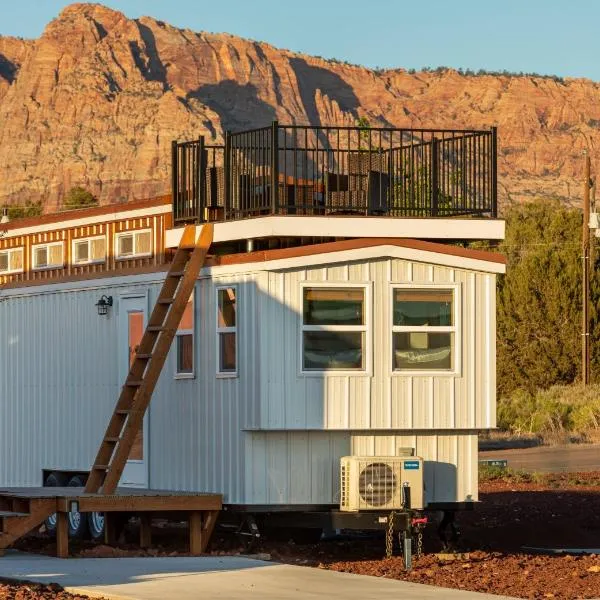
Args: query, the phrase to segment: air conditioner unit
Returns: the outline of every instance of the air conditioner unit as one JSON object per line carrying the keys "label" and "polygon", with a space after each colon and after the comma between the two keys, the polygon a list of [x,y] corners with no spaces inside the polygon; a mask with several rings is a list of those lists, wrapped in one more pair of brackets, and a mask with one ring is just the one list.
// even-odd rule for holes
{"label": "air conditioner unit", "polygon": [[341,493],[340,510],[352,512],[374,510],[387,511],[407,508],[407,497],[410,496],[410,509],[424,509],[424,499],[423,458],[407,455],[404,456],[380,456],[372,457],[350,456],[342,457],[340,466],[341,482]]}

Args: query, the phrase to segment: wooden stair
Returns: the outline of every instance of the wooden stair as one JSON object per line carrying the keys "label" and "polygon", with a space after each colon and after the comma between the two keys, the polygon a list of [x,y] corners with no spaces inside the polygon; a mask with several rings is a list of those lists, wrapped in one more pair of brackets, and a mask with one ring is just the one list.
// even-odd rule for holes
{"label": "wooden stair", "polygon": [[85,493],[112,494],[116,489],[137,434],[139,430],[178,327],[213,238],[213,225],[205,224],[197,240],[194,225],[186,227],[150,318],[102,441],[85,487]]}
{"label": "wooden stair", "polygon": [[56,502],[51,499],[25,499],[2,495],[0,498],[0,557],[3,553],[3,551],[15,541],[39,525],[49,516],[55,512],[56,506]]}

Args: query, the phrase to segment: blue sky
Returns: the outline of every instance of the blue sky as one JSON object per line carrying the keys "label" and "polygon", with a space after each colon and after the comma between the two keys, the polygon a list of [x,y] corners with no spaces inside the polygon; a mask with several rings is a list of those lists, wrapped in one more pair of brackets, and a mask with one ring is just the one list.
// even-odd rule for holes
{"label": "blue sky", "polygon": [[[600,80],[600,2],[588,0],[420,0],[260,0],[106,0],[103,4],[120,10],[132,18],[146,15],[198,31],[227,32],[305,53],[344,60],[372,67],[395,67],[416,68],[442,65],[461,68],[534,72]],[[13,0],[1,3],[0,34],[31,38],[39,36],[45,25],[69,2],[60,0]]]}

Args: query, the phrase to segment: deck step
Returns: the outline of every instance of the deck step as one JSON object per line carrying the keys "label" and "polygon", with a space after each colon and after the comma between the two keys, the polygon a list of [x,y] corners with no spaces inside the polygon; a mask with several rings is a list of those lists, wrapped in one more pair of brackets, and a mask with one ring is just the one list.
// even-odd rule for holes
{"label": "deck step", "polygon": [[136,359],[142,359],[147,360],[151,358],[152,358],[152,354],[150,353],[146,354],[136,354]]}
{"label": "deck step", "polygon": [[116,409],[115,412],[115,414],[122,415],[128,415],[132,412],[131,409]]}
{"label": "deck step", "polygon": [[181,278],[184,274],[186,272],[182,271],[175,271],[171,273],[169,273],[169,277],[176,278]]}
{"label": "deck step", "polygon": [[7,511],[0,511],[0,519],[6,518],[21,517],[25,517],[30,515],[30,513],[23,512]]}
{"label": "deck step", "polygon": [[155,325],[157,326],[149,326],[147,327],[147,331],[152,332],[160,332],[165,330],[166,329],[164,326],[160,325]]}
{"label": "deck step", "polygon": [[169,305],[173,303],[175,299],[173,298],[166,298],[162,299],[159,299],[158,302],[159,305]]}
{"label": "deck step", "polygon": [[126,382],[126,386],[131,387],[139,387],[142,385],[143,381],[141,380],[132,380]]}

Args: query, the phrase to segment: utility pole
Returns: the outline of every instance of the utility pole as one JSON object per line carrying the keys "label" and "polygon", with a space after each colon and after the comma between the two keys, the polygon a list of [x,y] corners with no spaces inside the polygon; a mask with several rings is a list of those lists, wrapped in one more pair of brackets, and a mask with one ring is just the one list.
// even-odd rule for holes
{"label": "utility pole", "polygon": [[590,157],[586,150],[583,155],[585,160],[584,175],[583,203],[582,257],[583,279],[582,291],[583,295],[582,302],[582,381],[584,385],[588,385],[590,376],[590,351],[589,318],[589,300],[590,290],[589,282],[590,260],[590,229],[589,225],[590,215]]}

